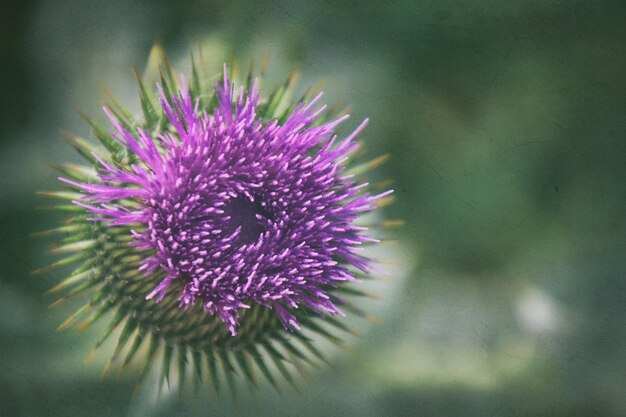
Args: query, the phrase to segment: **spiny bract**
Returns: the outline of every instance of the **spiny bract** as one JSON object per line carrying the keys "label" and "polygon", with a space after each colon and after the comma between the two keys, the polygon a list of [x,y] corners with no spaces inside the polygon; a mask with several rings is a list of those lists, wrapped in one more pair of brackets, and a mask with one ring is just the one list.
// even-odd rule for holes
{"label": "spiny bract", "polygon": [[102,148],[70,135],[70,143],[90,162],[90,166],[65,165],[61,179],[70,190],[46,194],[71,200],[58,208],[72,212],[72,217],[56,231],[66,234],[55,251],[70,254],[53,266],[80,265],[53,290],[64,290],[66,298],[88,292],[91,300],[63,324],[64,328],[85,314],[84,327],[114,309],[111,325],[96,347],[118,326],[122,328],[112,361],[125,349],[124,365],[132,359],[148,338],[146,371],[161,351],[163,378],[168,378],[172,361],[176,361],[182,385],[187,364],[192,362],[199,380],[207,369],[216,388],[219,381],[218,365],[232,386],[233,361],[252,382],[257,369],[274,385],[273,373],[267,366],[268,359],[289,381],[293,381],[283,360],[309,360],[309,354],[323,358],[308,336],[315,333],[341,344],[325,324],[344,331],[350,330],[335,316],[345,310],[363,314],[342,296],[364,294],[347,283],[368,277],[371,260],[357,253],[358,246],[377,241],[365,233],[366,227],[355,224],[361,214],[372,211],[391,190],[372,196],[354,176],[375,164],[350,165],[350,156],[358,146],[355,138],[367,121],[342,140],[333,131],[348,115],[330,119],[325,106],[317,106],[321,93],[311,99],[308,93],[296,104],[286,105],[294,87],[290,81],[264,99],[251,72],[245,84],[236,91],[224,66],[223,78],[212,88],[206,85],[205,72],[193,68],[190,86],[176,82],[168,62],[162,66],[157,101],[138,76],[144,120],[137,120],[116,101],[104,109],[114,128],[111,134],[87,117]]}

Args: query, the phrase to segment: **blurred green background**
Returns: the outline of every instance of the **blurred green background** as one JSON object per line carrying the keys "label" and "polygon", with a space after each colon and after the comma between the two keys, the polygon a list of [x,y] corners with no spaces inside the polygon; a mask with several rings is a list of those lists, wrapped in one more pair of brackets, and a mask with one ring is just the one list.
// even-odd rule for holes
{"label": "blurred green background", "polygon": [[[623,212],[626,192],[626,8],[623,1],[394,0],[363,2],[338,0],[294,1],[137,1],[30,0],[0,5],[0,386],[0,416],[160,416],[225,415],[316,416],[626,416],[626,231]],[[36,208],[46,203],[33,192],[56,187],[52,165],[77,159],[59,138],[61,128],[83,135],[90,133],[75,109],[100,116],[103,84],[124,101],[138,108],[137,92],[130,67],[144,68],[153,41],[160,40],[175,60],[187,58],[193,47],[204,44],[217,62],[235,54],[243,61],[271,54],[270,73],[278,81],[294,67],[300,67],[305,85],[324,78],[327,103],[342,98],[353,107],[352,124],[367,116],[372,122],[362,137],[372,156],[389,152],[393,158],[377,174],[393,179],[397,198],[386,214],[406,221],[382,256],[391,261],[392,278],[377,289],[385,296],[370,307],[382,318],[382,325],[362,327],[363,338],[350,340],[354,352],[332,352],[334,367],[310,371],[301,396],[287,389],[281,397],[264,389],[234,410],[229,401],[217,401],[211,396],[182,404],[167,396],[155,405],[146,393],[133,396],[132,378],[100,377],[100,366],[81,364],[98,332],[55,332],[55,328],[71,310],[47,307],[51,300],[42,294],[60,278],[53,272],[34,277],[30,271],[51,261],[46,243],[28,235],[56,224],[58,216]]]}

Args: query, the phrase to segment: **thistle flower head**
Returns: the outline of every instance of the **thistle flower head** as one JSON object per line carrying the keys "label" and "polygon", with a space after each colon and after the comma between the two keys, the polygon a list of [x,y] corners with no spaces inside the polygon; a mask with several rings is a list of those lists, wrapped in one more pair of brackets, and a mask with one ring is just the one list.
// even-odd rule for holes
{"label": "thistle flower head", "polygon": [[[71,191],[48,194],[72,200],[61,208],[76,214],[59,230],[66,235],[57,251],[71,254],[56,265],[80,265],[54,289],[68,291],[69,297],[92,290],[91,300],[62,326],[69,325],[76,317],[95,309],[87,325],[114,308],[117,312],[100,344],[120,323],[124,323],[114,358],[136,334],[125,363],[133,357],[148,334],[152,339],[148,357],[164,345],[164,375],[168,374],[174,346],[178,346],[180,373],[184,374],[189,351],[201,376],[201,362],[207,361],[212,378],[216,382],[215,362],[220,361],[229,377],[233,357],[251,380],[250,357],[265,376],[273,382],[258,348],[262,347],[287,378],[276,343],[295,356],[305,358],[287,335],[291,335],[317,357],[319,352],[299,330],[303,327],[337,342],[341,341],[315,322],[319,319],[345,331],[347,327],[331,317],[346,309],[358,312],[341,294],[347,283],[368,275],[371,260],[357,252],[361,244],[376,242],[356,220],[391,191],[372,196],[350,170],[350,155],[358,146],[355,137],[365,127],[367,119],[345,138],[338,138],[334,131],[348,116],[328,120],[326,108],[318,104],[321,94],[278,112],[276,104],[285,97],[285,88],[264,99],[255,80],[236,91],[224,66],[223,78],[207,91],[194,69],[190,87],[182,80],[178,87],[172,76],[158,84],[158,100],[140,83],[144,121],[137,121],[118,103],[104,109],[114,129],[109,133],[88,119],[105,151],[77,137],[70,137],[72,145],[91,162],[93,168],[66,166],[62,179]],[[359,295],[359,290],[349,290],[348,294]]]}
{"label": "thistle flower head", "polygon": [[[338,141],[333,129],[347,117],[313,126],[323,107],[313,110],[318,97],[309,103],[298,105],[284,123],[263,120],[256,115],[259,92],[256,81],[248,94],[242,89],[233,103],[233,93],[225,67],[223,83],[216,88],[217,106],[212,114],[198,111],[198,99],[194,102],[183,81],[179,95],[168,96],[160,88],[160,103],[173,129],[154,136],[144,130],[128,131],[108,112],[115,129],[114,138],[139,157],[139,161],[130,167],[116,166],[99,160],[101,184],[75,184],[87,193],[87,198],[93,205],[76,202],[99,216],[94,219],[117,225],[138,225],[131,232],[139,249],[150,250],[152,255],[142,260],[140,269],[148,275],[161,268],[167,275],[146,298],[162,301],[173,280],[181,280],[180,306],[187,307],[199,302],[209,313],[218,315],[235,335],[239,308],[247,309],[253,303],[274,309],[285,327],[298,329],[299,325],[290,310],[303,305],[317,312],[342,313],[327,293],[338,281],[355,280],[345,262],[367,272],[367,259],[353,252],[356,246],[370,239],[351,223],[360,213],[373,209],[375,197],[360,191],[365,184],[356,184],[344,171],[345,156],[358,145],[353,139],[366,122],[344,140]],[[134,207],[125,207],[117,201],[136,200]]]}

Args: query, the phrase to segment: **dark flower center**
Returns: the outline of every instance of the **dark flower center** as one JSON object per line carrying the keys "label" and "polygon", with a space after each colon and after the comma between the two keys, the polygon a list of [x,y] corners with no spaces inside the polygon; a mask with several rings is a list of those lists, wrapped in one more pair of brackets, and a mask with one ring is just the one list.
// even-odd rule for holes
{"label": "dark flower center", "polygon": [[230,234],[240,227],[241,229],[238,240],[242,244],[247,244],[256,242],[258,238],[266,229],[265,225],[268,219],[271,219],[271,215],[267,210],[263,208],[257,197],[252,201],[244,196],[231,199],[224,207],[224,215],[230,217],[226,224],[226,232]]}

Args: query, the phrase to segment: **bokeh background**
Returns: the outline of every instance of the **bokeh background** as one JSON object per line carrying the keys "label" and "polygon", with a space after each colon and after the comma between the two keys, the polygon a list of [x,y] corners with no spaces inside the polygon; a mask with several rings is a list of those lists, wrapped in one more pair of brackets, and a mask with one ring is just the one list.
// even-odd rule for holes
{"label": "bokeh background", "polygon": [[[626,229],[624,219],[626,192],[626,12],[623,1],[388,0],[365,2],[342,0],[275,1],[140,1],[26,0],[0,4],[0,338],[0,416],[164,416],[221,415],[320,416],[626,416]],[[384,299],[372,303],[383,324],[362,327],[362,338],[349,340],[354,351],[331,353],[335,367],[311,371],[300,395],[286,389],[281,397],[264,389],[237,408],[211,395],[181,404],[167,394],[156,404],[134,392],[131,377],[100,377],[100,366],[82,364],[96,333],[55,332],[68,310],[47,308],[51,300],[42,295],[59,277],[52,273],[34,276],[30,272],[50,261],[46,243],[29,235],[53,225],[59,217],[36,208],[47,203],[33,192],[55,187],[55,174],[49,167],[76,158],[60,138],[61,128],[83,135],[89,134],[76,109],[99,116],[104,84],[125,102],[139,108],[131,65],[143,70],[153,41],[159,40],[175,60],[186,59],[194,47],[204,45],[217,64],[235,54],[242,62],[271,54],[270,72],[278,81],[297,66],[305,84],[324,78],[327,101],[342,99],[353,106],[352,124],[368,115],[372,123],[362,137],[372,155],[389,152],[392,158],[377,174],[393,179],[397,199],[385,214],[404,219],[407,225],[394,231],[396,242],[385,250],[395,276],[380,288]]]}

